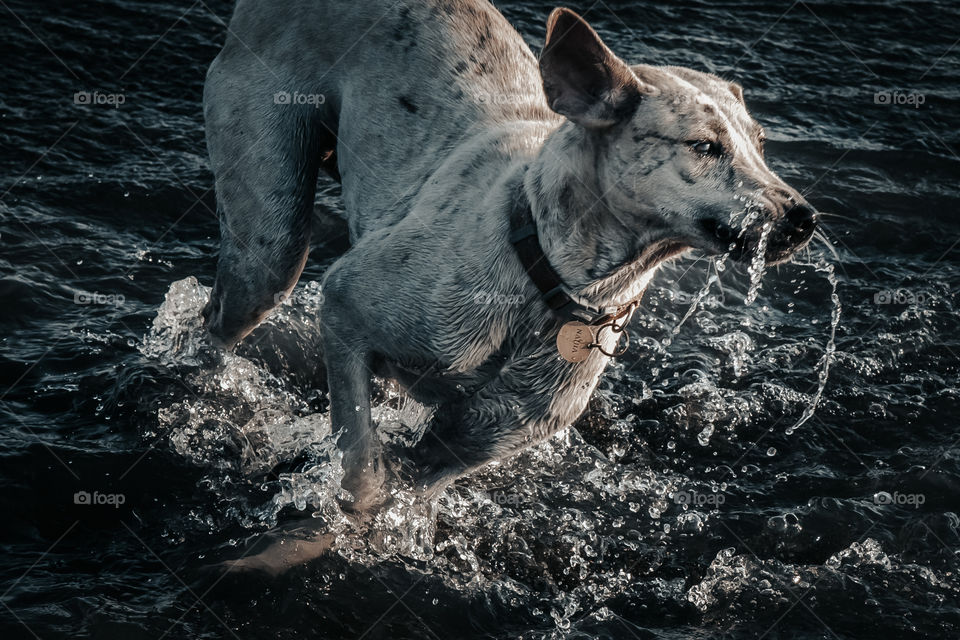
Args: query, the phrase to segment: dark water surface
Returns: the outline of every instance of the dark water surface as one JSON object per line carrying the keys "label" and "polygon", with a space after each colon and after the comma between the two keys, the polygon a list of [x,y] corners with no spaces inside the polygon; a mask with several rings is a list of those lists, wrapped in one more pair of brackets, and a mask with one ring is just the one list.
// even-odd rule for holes
{"label": "dark water surface", "polygon": [[[823,211],[838,258],[819,247],[766,275],[757,301],[744,306],[747,277],[727,268],[674,337],[673,332],[713,268],[686,259],[658,275],[634,324],[634,347],[608,374],[579,428],[455,485],[432,511],[402,504],[364,537],[353,536],[331,501],[337,478],[322,395],[312,389],[316,285],[337,241],[318,246],[295,297],[247,347],[213,367],[198,346],[197,307],[212,279],[218,230],[202,131],[201,90],[205,70],[224,38],[229,2],[5,1],[0,8],[0,457],[0,637],[191,638],[792,638],[957,637],[960,632],[960,431],[958,427],[960,178],[960,8],[955,2],[806,2],[714,1],[575,4],[627,60],[707,69],[743,83],[752,112],[768,128],[770,164]],[[262,533],[310,517],[339,536],[337,552],[276,577],[204,570],[211,563],[240,556]],[[841,316],[827,385],[816,415],[788,434],[814,398],[835,308],[823,259],[835,263]],[[533,46],[539,47],[549,2],[502,2],[502,9]],[[384,387],[376,409],[384,427],[409,422],[415,408]],[[323,183],[319,205],[338,209],[337,188]],[[74,104],[76,91],[91,92],[91,100],[123,104]]]}

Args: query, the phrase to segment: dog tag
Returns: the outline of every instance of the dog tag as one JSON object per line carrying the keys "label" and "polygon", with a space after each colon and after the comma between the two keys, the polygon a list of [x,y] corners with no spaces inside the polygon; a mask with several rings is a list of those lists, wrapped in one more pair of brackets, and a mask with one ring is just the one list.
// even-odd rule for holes
{"label": "dog tag", "polygon": [[561,357],[568,362],[577,363],[584,361],[590,354],[589,345],[595,342],[595,335],[591,326],[578,321],[572,321],[564,324],[557,335],[557,349]]}

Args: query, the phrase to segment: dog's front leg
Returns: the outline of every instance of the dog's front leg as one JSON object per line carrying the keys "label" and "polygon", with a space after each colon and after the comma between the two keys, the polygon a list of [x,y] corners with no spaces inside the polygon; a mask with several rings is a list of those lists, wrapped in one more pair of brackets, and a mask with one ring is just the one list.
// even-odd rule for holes
{"label": "dog's front leg", "polygon": [[572,424],[585,408],[608,359],[596,355],[581,364],[566,363],[557,358],[551,346],[545,346],[532,357],[518,357],[492,380],[468,397],[439,407],[420,441],[406,455],[406,473],[425,497],[431,498],[459,477],[469,473],[490,462],[507,458]]}
{"label": "dog's front leg", "polygon": [[334,433],[339,432],[338,445],[343,455],[342,462],[344,473],[341,486],[352,494],[354,501],[341,504],[345,509],[360,512],[375,506],[384,478],[380,443],[371,416],[370,396],[371,390],[370,351],[360,336],[353,333],[335,318],[325,318],[324,341],[331,408],[331,422]]}
{"label": "dog's front leg", "polygon": [[466,400],[439,407],[420,441],[406,453],[406,472],[416,487],[427,498],[433,497],[456,479],[490,462],[507,457],[530,445],[552,431],[558,423],[555,416],[536,410],[531,414],[521,415],[518,408],[523,401],[529,402],[529,398],[520,398],[508,391],[500,392],[494,388]]}

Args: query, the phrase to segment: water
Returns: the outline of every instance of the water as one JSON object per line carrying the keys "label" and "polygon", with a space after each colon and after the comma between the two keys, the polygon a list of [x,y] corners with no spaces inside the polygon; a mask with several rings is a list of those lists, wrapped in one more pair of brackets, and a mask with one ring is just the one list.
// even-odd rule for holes
{"label": "water", "polygon": [[[106,1],[95,4],[13,0],[0,14],[6,65],[0,89],[0,417],[3,532],[0,562],[1,637],[196,638],[390,637],[601,638],[955,637],[960,633],[958,404],[959,161],[958,7],[948,2],[720,2],[597,4],[587,15],[615,49],[630,60],[693,66],[741,81],[754,115],[767,127],[770,165],[822,210],[837,258],[819,242],[794,262],[751,275],[744,266],[683,260],[657,276],[633,320],[631,351],[611,367],[577,428],[456,484],[434,505],[413,504],[405,495],[362,536],[334,505],[341,470],[326,418],[327,400],[317,389],[315,310],[322,294],[317,283],[344,240],[325,233],[293,298],[234,355],[220,354],[202,342],[196,312],[213,277],[217,224],[202,134],[201,91],[204,70],[222,42],[229,4]],[[381,383],[374,404],[385,438],[410,438],[427,411]],[[221,563],[273,549],[282,560],[309,553],[312,544],[334,548],[331,554],[273,577],[255,571],[223,573]],[[529,41],[538,46],[549,3],[526,1],[502,6]],[[123,97],[123,104],[73,104],[78,90]],[[338,209],[338,189],[323,183],[317,206]],[[76,504],[78,491],[103,504]]]}
{"label": "water", "polygon": [[829,379],[830,366],[834,358],[836,350],[836,334],[840,321],[842,309],[837,291],[838,281],[835,272],[834,265],[821,259],[820,263],[806,266],[812,266],[818,271],[823,272],[831,286],[830,298],[831,308],[829,335],[824,351],[819,364],[819,371],[817,388],[810,403],[804,410],[799,420],[785,431],[786,435],[791,435],[801,426],[814,416],[815,411],[821,400]]}

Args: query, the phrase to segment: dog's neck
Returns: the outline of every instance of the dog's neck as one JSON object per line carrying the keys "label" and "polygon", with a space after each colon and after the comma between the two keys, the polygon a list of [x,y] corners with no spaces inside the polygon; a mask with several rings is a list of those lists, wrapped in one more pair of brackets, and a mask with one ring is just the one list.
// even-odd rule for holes
{"label": "dog's neck", "polygon": [[570,288],[595,304],[608,306],[624,304],[640,296],[654,274],[660,261],[661,239],[630,227],[627,217],[610,209],[597,176],[599,155],[595,136],[567,121],[548,137],[538,155],[527,168],[524,180],[524,189],[544,252],[553,267]]}

